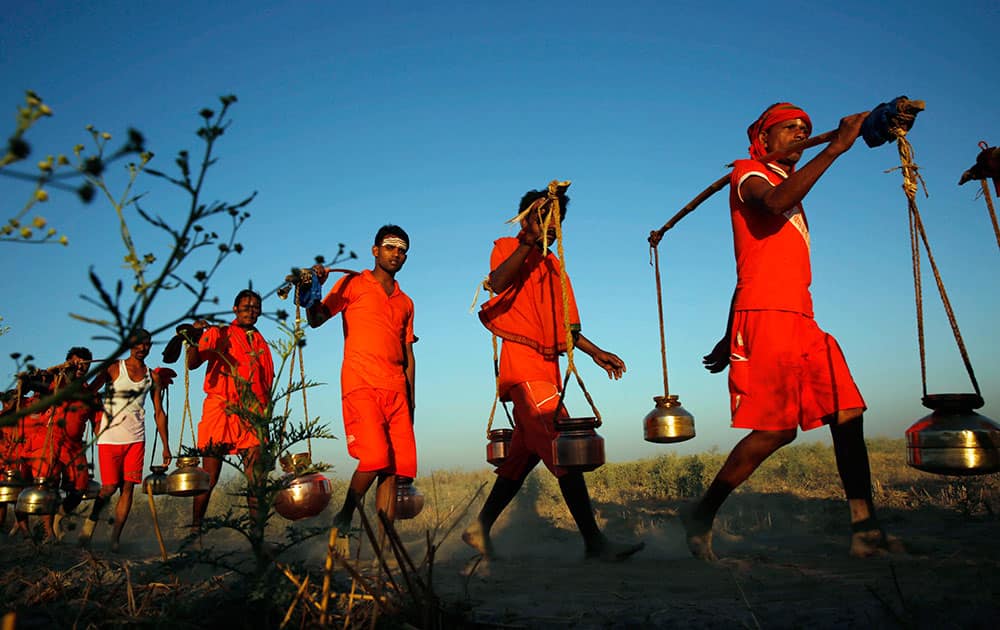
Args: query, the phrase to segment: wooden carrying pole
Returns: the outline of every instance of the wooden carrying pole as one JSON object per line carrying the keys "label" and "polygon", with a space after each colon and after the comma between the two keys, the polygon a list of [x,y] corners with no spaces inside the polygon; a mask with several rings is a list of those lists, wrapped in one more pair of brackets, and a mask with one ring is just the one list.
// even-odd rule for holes
{"label": "wooden carrying pole", "polygon": [[[650,244],[655,247],[659,242],[665,232],[674,227],[680,220],[693,211],[701,204],[727,185],[731,176],[727,174],[714,182],[680,210],[659,229],[651,231],[649,238]],[[817,145],[832,141],[837,136],[837,130],[835,129],[790,145],[784,149],[766,154],[758,161],[765,162],[772,161],[780,157],[807,149]],[[732,167],[734,163],[728,163],[726,167]]]}

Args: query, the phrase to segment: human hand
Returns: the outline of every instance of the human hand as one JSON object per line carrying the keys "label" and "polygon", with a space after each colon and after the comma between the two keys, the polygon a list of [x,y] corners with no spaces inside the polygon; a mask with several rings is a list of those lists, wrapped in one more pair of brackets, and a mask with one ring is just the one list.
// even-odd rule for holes
{"label": "human hand", "polygon": [[617,380],[621,378],[626,369],[624,361],[615,354],[600,350],[591,355],[594,362],[606,371],[611,379]]}
{"label": "human hand", "polygon": [[325,282],[329,274],[329,270],[325,266],[320,264],[315,264],[311,269],[313,273],[317,278],[321,284]]}
{"label": "human hand", "polygon": [[829,149],[837,155],[841,154],[849,150],[860,134],[862,125],[870,112],[865,111],[842,118],[838,127],[836,137],[830,142]]}
{"label": "human hand", "polygon": [[703,359],[703,366],[711,373],[719,373],[728,367],[730,362],[730,345],[728,337],[723,337]]}
{"label": "human hand", "polygon": [[521,229],[517,236],[518,240],[521,245],[533,246],[542,239],[542,228],[537,216],[530,214],[521,220]]}
{"label": "human hand", "polygon": [[170,450],[168,446],[164,445],[162,453],[162,466],[168,467],[172,461],[172,456]]}

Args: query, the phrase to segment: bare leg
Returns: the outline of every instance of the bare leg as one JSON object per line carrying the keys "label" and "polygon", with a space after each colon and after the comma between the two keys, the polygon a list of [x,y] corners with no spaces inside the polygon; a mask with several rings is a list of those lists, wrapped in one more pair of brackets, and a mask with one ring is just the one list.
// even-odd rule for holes
{"label": "bare leg", "polygon": [[796,429],[779,431],[753,431],[741,440],[734,448],[703,497],[683,519],[689,549],[695,557],[706,560],[716,560],[712,545],[712,526],[718,510],[732,491],[741,484],[772,454],[783,446],[793,441],[796,435]]}
{"label": "bare leg", "polygon": [[495,558],[495,555],[490,536],[490,531],[496,520],[517,494],[528,474],[526,472],[520,479],[510,479],[498,476],[484,505],[476,519],[462,534],[463,541],[474,548],[487,559]]}
{"label": "bare leg", "polygon": [[222,459],[215,457],[203,457],[203,468],[210,475],[209,487],[207,491],[193,497],[193,515],[191,527],[191,533],[194,534],[200,530],[202,521],[207,511],[212,492],[218,482],[222,465]]}
{"label": "bare leg", "polygon": [[870,557],[887,548],[894,550],[900,546],[900,542],[885,535],[879,523],[874,510],[869,459],[863,433],[863,420],[860,409],[840,412],[837,422],[830,426],[837,466],[849,506],[852,534],[850,554],[856,557]]}
{"label": "bare leg", "polygon": [[82,547],[89,547],[94,532],[102,511],[113,495],[118,489],[118,485],[102,485],[99,495],[95,499],[89,516],[84,522],[83,527],[78,539],[78,544]]}
{"label": "bare leg", "polygon": [[115,516],[111,539],[112,551],[116,553],[119,549],[121,533],[128,518],[132,506],[134,494],[134,483],[127,481],[123,483],[119,499],[116,505]]}
{"label": "bare leg", "polygon": [[559,478],[559,485],[565,502],[573,517],[584,540],[586,557],[609,561],[618,561],[623,560],[645,547],[643,543],[625,544],[611,542],[600,531],[595,518],[588,491],[583,474],[578,472],[571,472]]}
{"label": "bare leg", "polygon": [[350,528],[354,511],[361,503],[366,492],[379,475],[378,471],[360,471],[356,470],[353,475],[341,510],[334,516],[333,526],[342,532],[347,532]]}

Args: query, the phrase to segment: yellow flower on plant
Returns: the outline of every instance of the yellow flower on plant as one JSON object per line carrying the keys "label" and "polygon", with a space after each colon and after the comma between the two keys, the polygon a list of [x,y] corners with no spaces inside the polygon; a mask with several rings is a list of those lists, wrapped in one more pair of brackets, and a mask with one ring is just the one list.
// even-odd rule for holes
{"label": "yellow flower on plant", "polygon": [[40,216],[36,216],[33,220],[32,223],[34,227],[40,229],[44,228],[47,224],[47,220]]}
{"label": "yellow flower on plant", "polygon": [[48,193],[43,189],[37,189],[35,192],[35,199],[39,202],[44,202],[48,201],[49,197]]}
{"label": "yellow flower on plant", "polygon": [[51,237],[56,235],[57,231],[55,228],[50,227],[47,232],[46,235],[47,237]]}
{"label": "yellow flower on plant", "polygon": [[47,105],[43,103],[43,104],[40,105],[39,110],[40,113],[45,116],[51,116],[52,112],[51,108]]}
{"label": "yellow flower on plant", "polygon": [[111,134],[107,132],[102,132],[101,135],[102,138],[106,140],[112,139],[111,138]]}
{"label": "yellow flower on plant", "polygon": [[31,238],[33,233],[31,229],[27,227],[22,227],[20,231],[20,236],[25,239],[29,239]]}
{"label": "yellow flower on plant", "polygon": [[60,237],[58,242],[62,245],[67,246],[68,244],[68,238],[64,235]]}

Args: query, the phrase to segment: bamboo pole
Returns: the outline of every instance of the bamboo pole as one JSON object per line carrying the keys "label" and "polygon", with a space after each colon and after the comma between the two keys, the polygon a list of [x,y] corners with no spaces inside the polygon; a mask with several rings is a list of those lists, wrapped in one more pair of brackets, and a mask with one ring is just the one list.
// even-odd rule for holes
{"label": "bamboo pole", "polygon": [[[666,231],[674,227],[679,221],[692,212],[702,203],[726,186],[731,175],[727,174],[718,179],[700,193],[680,210],[659,229],[650,231],[649,242],[652,246],[656,246],[662,238]],[[835,129],[792,144],[784,149],[766,154],[759,161],[766,162],[825,143],[832,141],[837,135],[837,130]],[[733,162],[726,164],[727,168],[733,167]]]}
{"label": "bamboo pole", "polygon": [[147,495],[154,526],[154,530],[161,553],[162,560],[165,562],[168,560],[168,556],[165,547],[160,527],[158,521],[158,517],[152,492],[148,492]]}

